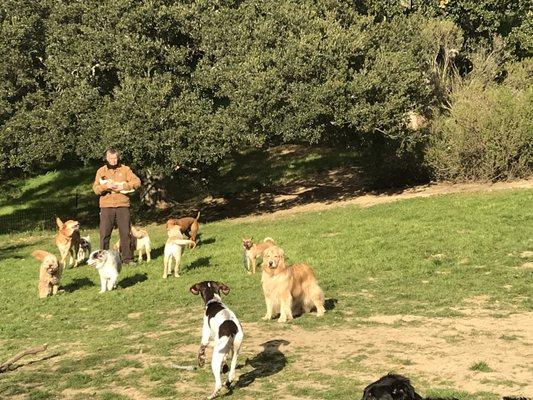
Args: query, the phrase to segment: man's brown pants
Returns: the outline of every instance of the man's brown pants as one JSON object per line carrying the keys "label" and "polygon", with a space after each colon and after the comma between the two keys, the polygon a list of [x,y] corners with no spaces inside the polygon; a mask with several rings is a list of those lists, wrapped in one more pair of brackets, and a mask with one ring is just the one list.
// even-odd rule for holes
{"label": "man's brown pants", "polygon": [[100,248],[104,250],[108,250],[112,231],[116,223],[119,231],[120,241],[120,249],[123,262],[127,263],[133,259],[133,257],[130,240],[130,207],[118,207],[114,208],[100,208]]}

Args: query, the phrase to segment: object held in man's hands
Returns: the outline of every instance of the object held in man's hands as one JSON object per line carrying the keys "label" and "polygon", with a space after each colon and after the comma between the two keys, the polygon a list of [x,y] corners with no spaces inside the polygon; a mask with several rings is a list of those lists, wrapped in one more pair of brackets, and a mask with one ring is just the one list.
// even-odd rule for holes
{"label": "object held in man's hands", "polygon": [[[114,181],[110,179],[106,179],[100,178],[100,184],[109,184],[107,183],[114,185],[122,185],[126,182],[114,182]],[[135,191],[134,189],[122,190],[114,190],[113,188],[113,191],[119,192],[123,194],[129,194],[134,192]]]}

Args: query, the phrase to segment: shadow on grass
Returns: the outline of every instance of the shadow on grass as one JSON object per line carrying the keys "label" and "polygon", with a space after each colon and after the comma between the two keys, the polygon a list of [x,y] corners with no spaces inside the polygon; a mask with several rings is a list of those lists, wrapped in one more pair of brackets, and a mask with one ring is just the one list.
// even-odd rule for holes
{"label": "shadow on grass", "polygon": [[86,277],[82,278],[76,278],[71,282],[68,284],[64,286],[61,288],[67,292],[73,292],[82,288],[86,286],[94,286],[95,284],[92,280]]}
{"label": "shadow on grass", "polygon": [[136,273],[135,275],[122,279],[117,285],[124,289],[142,282],[146,281],[148,278],[146,273]]}
{"label": "shadow on grass", "polygon": [[240,376],[235,386],[239,388],[243,388],[248,386],[253,383],[256,379],[264,378],[279,373],[286,365],[287,361],[285,355],[279,350],[280,346],[290,344],[289,341],[282,339],[278,339],[268,341],[262,344],[264,350],[251,359],[246,360],[245,365],[251,365],[254,369]]}
{"label": "shadow on grass", "polygon": [[154,260],[158,258],[164,254],[164,246],[161,246],[151,250],[151,259]]}
{"label": "shadow on grass", "polygon": [[211,237],[204,240],[198,241],[198,245],[202,246],[211,244],[216,242],[216,238],[212,237]]}
{"label": "shadow on grass", "polygon": [[209,257],[203,257],[199,258],[188,265],[187,269],[191,270],[193,269],[205,267],[209,267],[211,256],[207,256]]}

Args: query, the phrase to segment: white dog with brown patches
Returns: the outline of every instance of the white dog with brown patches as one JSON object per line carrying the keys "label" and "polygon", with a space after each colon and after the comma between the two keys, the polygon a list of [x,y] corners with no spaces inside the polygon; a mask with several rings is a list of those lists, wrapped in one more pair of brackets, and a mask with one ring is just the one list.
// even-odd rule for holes
{"label": "white dog with brown patches", "polygon": [[205,304],[205,314],[203,319],[203,323],[201,343],[198,353],[198,364],[201,368],[205,362],[205,350],[209,342],[210,337],[213,337],[215,342],[212,355],[211,366],[215,381],[215,389],[207,399],[211,399],[215,398],[222,387],[221,373],[227,372],[228,368],[225,362],[229,356],[231,360],[229,371],[225,385],[229,388],[234,379],[238,356],[244,335],[241,325],[235,314],[224,305],[221,300],[220,293],[228,294],[230,290],[228,286],[221,282],[209,281],[204,281],[194,285],[190,288],[190,292],[195,295],[201,294]]}
{"label": "white dog with brown patches", "polygon": [[122,267],[122,263],[120,255],[117,251],[111,250],[96,250],[91,253],[87,262],[88,265],[93,266],[98,270],[100,278],[101,288],[100,293],[112,290],[116,288],[118,277]]}

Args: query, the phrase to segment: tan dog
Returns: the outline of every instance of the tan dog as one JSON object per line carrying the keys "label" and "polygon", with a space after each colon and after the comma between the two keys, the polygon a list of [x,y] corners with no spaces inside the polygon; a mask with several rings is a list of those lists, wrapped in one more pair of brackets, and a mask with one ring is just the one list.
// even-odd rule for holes
{"label": "tan dog", "polygon": [[302,312],[308,312],[315,306],[317,311],[317,316],[321,316],[325,313],[324,302],[324,295],[316,280],[314,272],[307,264],[296,264],[289,266],[286,265],[283,250],[276,246],[272,246],[264,251],[263,256],[262,271],[262,286],[265,298],[267,311],[262,320],[270,320],[274,314],[281,313],[278,322],[284,322],[293,319],[293,311],[297,313]]}
{"label": "tan dog", "polygon": [[40,298],[45,298],[51,295],[57,294],[59,286],[61,274],[61,268],[56,256],[44,250],[36,250],[31,253],[33,257],[42,262],[41,263],[39,274],[39,280],[38,289]]}
{"label": "tan dog", "polygon": [[61,267],[64,271],[66,267],[66,261],[68,256],[70,255],[69,265],[74,264],[76,268],[78,264],[78,257],[77,257],[80,245],[80,241],[79,222],[74,220],[67,220],[64,224],[58,216],[56,219],[56,223],[58,227],[58,232],[55,238],[55,242],[59,250],[61,262]]}
{"label": "tan dog", "polygon": [[255,275],[256,269],[257,257],[262,257],[263,253],[266,249],[275,245],[274,240],[269,237],[265,238],[262,243],[254,244],[252,237],[246,238],[242,238],[242,243],[244,250],[244,256],[246,263],[245,268],[250,275],[253,272]]}
{"label": "tan dog", "polygon": [[172,272],[172,260],[174,260],[174,273],[175,277],[179,277],[179,266],[180,268],[181,257],[184,247],[188,245],[194,249],[196,243],[193,241],[188,239],[184,239],[180,229],[178,226],[173,226],[168,232],[168,238],[164,250],[164,267],[163,278],[167,278]]}
{"label": "tan dog", "polygon": [[[132,225],[130,233],[132,238],[131,242],[133,251],[138,251],[138,263],[142,262],[143,258],[143,250],[146,257],[146,261],[149,262],[151,261],[151,241],[147,231],[141,228],[137,228]],[[113,247],[116,250],[120,252],[120,238]]]}
{"label": "tan dog", "polygon": [[[169,219],[166,224],[167,231],[171,229],[175,226],[179,226],[180,229],[183,235],[184,234],[194,242],[195,242],[194,246],[196,246],[196,238],[199,228],[199,222],[198,222],[200,215],[200,210],[195,218],[191,217],[185,217],[177,219]],[[192,248],[191,246],[188,247]]]}

